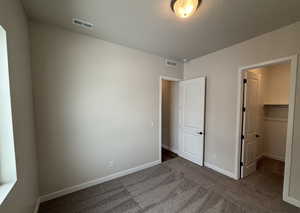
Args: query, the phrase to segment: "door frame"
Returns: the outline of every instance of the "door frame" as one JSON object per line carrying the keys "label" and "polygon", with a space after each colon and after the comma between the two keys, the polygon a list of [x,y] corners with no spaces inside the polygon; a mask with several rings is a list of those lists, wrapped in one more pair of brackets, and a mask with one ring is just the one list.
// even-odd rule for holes
{"label": "door frame", "polygon": [[248,70],[267,66],[284,62],[290,62],[291,66],[290,82],[289,101],[288,124],[287,139],[286,148],[285,167],[283,196],[284,200],[289,202],[299,207],[300,207],[300,203],[293,198],[289,196],[290,179],[291,159],[292,146],[293,142],[292,140],[293,138],[294,115],[296,92],[296,84],[298,68],[298,54],[290,56],[268,61],[261,63],[243,67],[239,68],[238,75],[238,92],[237,115],[237,122],[236,133],[237,131],[236,140],[236,160],[235,171],[236,179],[240,179],[241,173],[240,175],[241,150],[242,142],[241,138],[242,132],[243,112],[242,107],[243,109],[243,77],[244,72]]}
{"label": "door frame", "polygon": [[[159,154],[159,158],[160,164],[162,161],[162,155],[161,151],[162,145],[162,81],[164,80],[178,82],[178,83],[183,80],[181,79],[172,77],[164,76],[160,76],[159,81],[159,141],[159,146],[158,150]],[[179,128],[178,131],[179,133]]]}

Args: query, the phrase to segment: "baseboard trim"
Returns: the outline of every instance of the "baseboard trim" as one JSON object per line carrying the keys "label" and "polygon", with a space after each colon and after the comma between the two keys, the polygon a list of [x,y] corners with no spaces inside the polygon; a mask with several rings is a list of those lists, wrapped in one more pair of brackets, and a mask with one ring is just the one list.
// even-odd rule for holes
{"label": "baseboard trim", "polygon": [[235,174],[229,171],[223,169],[215,165],[211,164],[207,162],[204,162],[204,166],[213,170],[226,176],[236,180],[237,178]]}
{"label": "baseboard trim", "polygon": [[176,154],[178,154],[178,150],[170,148],[169,146],[162,144],[162,148],[163,148]]}
{"label": "baseboard trim", "polygon": [[44,195],[40,197],[40,202],[45,202],[62,196],[78,191],[106,182],[120,177],[124,176],[143,170],[157,165],[161,163],[161,161],[158,161],[160,160],[148,163],[126,170],[115,173],[111,175],[94,180],[90,181],[80,184],[70,187],[64,189],[48,194]]}
{"label": "baseboard trim", "polygon": [[281,157],[274,155],[266,153],[264,153],[263,156],[276,160],[280,161],[285,162],[285,159]]}
{"label": "baseboard trim", "polygon": [[292,197],[288,196],[283,198],[285,199],[284,200],[289,203],[299,208],[300,208],[300,201],[299,201]]}
{"label": "baseboard trim", "polygon": [[38,198],[36,202],[34,212],[32,213],[38,213],[40,204],[40,198]]}
{"label": "baseboard trim", "polygon": [[262,154],[260,155],[256,158],[257,161],[263,158],[265,156]]}

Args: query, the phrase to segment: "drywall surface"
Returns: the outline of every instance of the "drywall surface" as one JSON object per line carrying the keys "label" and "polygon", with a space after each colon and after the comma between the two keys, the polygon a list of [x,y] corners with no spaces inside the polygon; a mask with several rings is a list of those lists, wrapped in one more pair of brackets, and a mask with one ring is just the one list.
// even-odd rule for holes
{"label": "drywall surface", "polygon": [[163,80],[162,83],[162,146],[176,153],[178,152],[179,142],[179,84],[178,82]]}
{"label": "drywall surface", "polygon": [[30,28],[32,45],[34,94],[36,119],[40,182],[40,191],[43,195],[89,181],[94,180],[128,169],[159,160],[159,133],[158,129],[159,111],[159,95],[160,75],[181,78],[183,73],[183,67],[180,63],[178,69],[165,67],[163,58],[87,36],[75,33],[51,26],[32,23]]}
{"label": "drywall surface", "polygon": [[[296,54],[300,53],[300,22],[263,35],[255,38],[191,61],[185,64],[184,77],[186,79],[202,76],[207,76],[207,126],[206,149],[205,158],[209,163],[234,173],[235,169],[237,152],[236,148],[237,144],[237,119],[238,85],[238,69],[242,67]],[[294,134],[293,139],[292,164],[290,194],[293,198],[300,200],[300,162],[299,158],[300,154],[300,91],[299,86],[297,86],[295,113]],[[296,85],[300,85],[300,79],[298,76]]]}
{"label": "drywall surface", "polygon": [[271,158],[282,161],[285,161],[286,144],[287,134],[287,118],[285,119],[271,118],[265,118],[264,125],[264,155]]}
{"label": "drywall surface", "polygon": [[264,104],[288,104],[290,84],[290,63],[283,63],[277,65],[269,66],[267,67],[267,71],[264,72],[265,77],[264,88]]}
{"label": "drywall surface", "polygon": [[12,115],[14,137],[16,156],[16,165],[18,181],[9,195],[0,208],[0,213],[32,213],[34,209],[38,194],[36,149],[34,141],[34,129],[33,116],[32,95],[29,46],[28,29],[27,21],[21,4],[19,0],[0,0],[0,25],[6,30],[7,40],[10,86],[12,109]]}
{"label": "drywall surface", "polygon": [[274,105],[282,104],[287,106],[264,106],[264,154],[269,157],[283,161],[285,160],[286,144],[287,132],[288,106],[289,100],[290,78],[290,63],[283,63],[265,67],[262,73],[263,77],[263,82],[262,80],[264,94],[263,103],[266,104],[276,104]]}
{"label": "drywall surface", "polygon": [[[287,134],[288,104],[290,84],[290,63],[281,63],[277,64],[255,69],[249,70],[250,72],[254,72],[260,76],[259,81],[260,86],[259,93],[260,100],[259,113],[260,123],[259,121],[258,133],[261,137],[259,139],[260,142],[257,148],[258,152],[257,153],[258,157],[264,155],[278,160],[285,161],[286,140]],[[280,104],[285,104],[285,106],[274,106]],[[271,106],[264,104],[276,104]]]}

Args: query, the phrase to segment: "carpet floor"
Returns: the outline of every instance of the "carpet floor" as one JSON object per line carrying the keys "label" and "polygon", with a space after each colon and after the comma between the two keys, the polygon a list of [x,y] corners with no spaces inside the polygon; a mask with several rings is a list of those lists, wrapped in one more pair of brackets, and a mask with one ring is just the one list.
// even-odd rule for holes
{"label": "carpet floor", "polygon": [[206,168],[202,168],[192,163],[178,157],[157,166],[111,181],[71,194],[41,204],[39,213],[300,213],[300,209],[292,206],[282,201],[282,178],[271,174],[258,172],[240,181],[236,181]]}

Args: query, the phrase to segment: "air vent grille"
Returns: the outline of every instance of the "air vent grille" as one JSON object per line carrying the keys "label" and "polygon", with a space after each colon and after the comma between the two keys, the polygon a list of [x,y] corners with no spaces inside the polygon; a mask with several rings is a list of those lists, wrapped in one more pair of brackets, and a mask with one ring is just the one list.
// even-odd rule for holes
{"label": "air vent grille", "polygon": [[165,61],[165,65],[168,67],[176,68],[177,66],[177,62],[169,59],[166,59]]}
{"label": "air vent grille", "polygon": [[76,18],[73,19],[73,24],[86,28],[91,29],[93,26],[93,24],[83,20]]}

